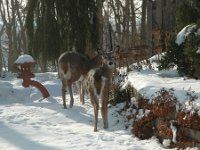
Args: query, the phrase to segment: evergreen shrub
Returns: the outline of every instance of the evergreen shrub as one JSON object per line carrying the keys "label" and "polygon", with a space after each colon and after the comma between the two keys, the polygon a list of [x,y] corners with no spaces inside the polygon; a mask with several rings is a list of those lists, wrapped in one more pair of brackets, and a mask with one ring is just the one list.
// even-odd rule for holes
{"label": "evergreen shrub", "polygon": [[[198,24],[187,36],[185,40],[182,44],[178,45],[175,41],[176,37],[173,37],[168,43],[167,51],[166,53],[161,60],[161,62],[159,66],[159,70],[169,69],[175,67],[176,65],[179,74],[182,75],[186,76],[193,77],[195,76],[195,72],[200,72],[199,67],[196,66],[200,66],[200,53],[197,53],[197,51],[200,47],[200,30],[198,26]],[[200,73],[199,75],[196,76],[200,76]]]}

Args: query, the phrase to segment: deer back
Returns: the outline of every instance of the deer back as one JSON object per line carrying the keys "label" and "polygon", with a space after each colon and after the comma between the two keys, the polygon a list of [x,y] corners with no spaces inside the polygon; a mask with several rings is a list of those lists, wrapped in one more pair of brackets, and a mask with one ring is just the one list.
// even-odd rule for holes
{"label": "deer back", "polygon": [[69,81],[74,82],[78,80],[83,76],[87,76],[86,75],[91,68],[99,67],[102,66],[102,62],[103,60],[101,55],[96,55],[94,58],[90,59],[87,57],[79,53],[75,52],[66,52],[62,54],[61,55],[58,60],[59,69],[59,73],[62,79],[64,80],[64,79]]}

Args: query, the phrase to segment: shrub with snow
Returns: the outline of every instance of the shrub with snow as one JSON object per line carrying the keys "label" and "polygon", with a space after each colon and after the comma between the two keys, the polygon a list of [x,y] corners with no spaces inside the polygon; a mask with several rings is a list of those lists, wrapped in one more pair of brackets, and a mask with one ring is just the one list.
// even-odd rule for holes
{"label": "shrub with snow", "polygon": [[167,51],[165,56],[162,58],[160,67],[158,68],[163,69],[167,69],[171,67],[177,66],[177,68],[180,74],[182,75],[186,75],[192,77],[199,78],[200,76],[200,55],[199,51],[200,43],[200,29],[198,25],[196,24],[190,24],[192,25],[188,25],[181,30],[174,39],[173,39],[169,42],[169,46],[167,47]]}

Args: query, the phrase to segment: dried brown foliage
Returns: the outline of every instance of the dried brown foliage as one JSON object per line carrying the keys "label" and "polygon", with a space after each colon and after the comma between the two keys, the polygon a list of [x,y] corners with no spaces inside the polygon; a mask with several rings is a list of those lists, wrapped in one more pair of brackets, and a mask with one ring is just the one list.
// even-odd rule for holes
{"label": "dried brown foliage", "polygon": [[[154,135],[158,137],[160,142],[161,142],[165,139],[169,139],[172,141],[173,137],[173,132],[171,126],[171,122],[173,119],[173,126],[175,126],[177,130],[176,133],[176,140],[177,142],[171,142],[169,147],[172,148],[172,147],[176,147],[179,149],[184,149],[188,147],[195,147],[200,145],[199,141],[192,136],[188,134],[188,129],[193,130],[193,132],[200,131],[200,116],[195,112],[193,113],[184,111],[184,110],[177,112],[176,107],[176,105],[179,105],[177,100],[173,93],[173,90],[171,89],[168,91],[164,89],[163,89],[159,91],[158,96],[155,97],[152,101],[152,103],[149,102],[149,100],[141,97],[138,100],[138,104],[137,109],[142,109],[146,110],[146,109],[150,110],[150,113],[146,116],[145,116],[141,119],[137,120],[133,123],[133,127],[132,132],[135,136],[141,139],[147,139]],[[195,97],[191,97],[191,101],[195,101]]]}
{"label": "dried brown foliage", "polygon": [[149,99],[146,99],[142,97],[139,97],[138,102],[138,109],[146,109],[150,110],[151,108],[151,104],[149,103]]}
{"label": "dried brown foliage", "polygon": [[[196,147],[197,146],[197,142],[194,140],[187,140],[185,141],[178,141],[176,145],[177,148],[180,149],[185,149],[189,147]],[[199,148],[200,150],[200,147]]]}
{"label": "dried brown foliage", "polygon": [[177,116],[177,119],[178,123],[181,127],[185,127],[199,131],[200,131],[200,116],[196,113],[191,114],[190,112],[179,112]]}
{"label": "dried brown foliage", "polygon": [[170,127],[170,121],[169,120],[161,119],[157,125],[156,128],[157,126],[156,130],[157,128],[157,137],[159,137],[159,139],[172,139],[173,138],[172,129]]}
{"label": "dried brown foliage", "polygon": [[177,99],[176,98],[171,90],[168,91],[164,89],[162,89],[159,91],[159,95],[153,99],[152,109],[151,110],[156,117],[165,117],[170,115],[175,112],[176,112]]}
{"label": "dried brown foliage", "polygon": [[150,113],[145,117],[144,117],[133,124],[132,132],[133,134],[141,139],[146,139],[151,138],[154,134],[154,117],[152,113]]}

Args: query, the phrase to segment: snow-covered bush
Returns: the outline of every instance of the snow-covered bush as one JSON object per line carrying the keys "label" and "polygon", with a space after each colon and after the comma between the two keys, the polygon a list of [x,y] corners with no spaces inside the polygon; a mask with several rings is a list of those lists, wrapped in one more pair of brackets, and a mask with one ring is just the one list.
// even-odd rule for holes
{"label": "snow-covered bush", "polygon": [[[132,129],[132,133],[137,137],[141,139],[147,139],[153,137],[151,136],[156,136],[163,145],[164,147],[168,147],[172,148],[176,147],[181,148],[194,147],[200,144],[199,136],[200,138],[200,126],[199,128],[200,117],[196,111],[192,113],[191,111],[186,111],[186,108],[180,104],[177,98],[174,94],[173,88],[168,90],[163,88],[158,92],[156,97],[151,100],[152,101],[142,98],[138,99],[138,103],[134,109],[134,110],[138,110],[133,114],[136,116],[140,112],[139,110],[143,110],[143,112],[147,112],[148,109],[148,114],[143,115],[139,118],[135,117],[133,122]],[[192,96],[190,101],[193,101],[197,98]]]}
{"label": "snow-covered bush", "polygon": [[169,43],[169,46],[167,47],[167,51],[165,56],[162,58],[161,63],[159,67],[159,69],[168,69],[172,67],[177,66],[177,69],[180,75],[184,75],[192,77],[200,77],[200,66],[199,68],[200,62],[200,29],[198,25],[196,24],[190,24],[192,25],[188,25],[181,30],[177,35],[177,36],[172,39]]}

